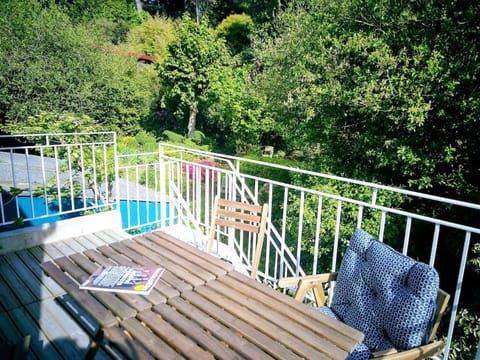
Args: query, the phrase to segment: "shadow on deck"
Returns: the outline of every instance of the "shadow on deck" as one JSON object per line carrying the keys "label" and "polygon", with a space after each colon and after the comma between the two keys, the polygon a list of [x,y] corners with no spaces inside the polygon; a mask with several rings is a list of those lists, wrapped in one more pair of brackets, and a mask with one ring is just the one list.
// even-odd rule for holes
{"label": "shadow on deck", "polygon": [[[99,232],[68,239],[63,241],[33,247],[0,256],[0,349],[4,349],[2,345],[21,341],[30,334],[31,339],[30,348],[28,354],[28,359],[78,359],[86,356],[98,329],[98,324],[78,306],[52,278],[46,276],[40,267],[40,263],[126,239],[125,235],[109,230]],[[111,359],[107,353],[100,349],[96,355],[96,359]],[[0,358],[5,358],[8,354],[0,353]]]}

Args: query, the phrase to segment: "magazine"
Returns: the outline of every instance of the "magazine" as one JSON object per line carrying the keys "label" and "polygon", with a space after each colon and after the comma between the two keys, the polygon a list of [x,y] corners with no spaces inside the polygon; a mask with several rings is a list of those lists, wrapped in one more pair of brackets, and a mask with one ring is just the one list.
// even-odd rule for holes
{"label": "magazine", "polygon": [[80,289],[91,290],[117,292],[132,293],[148,295],[164,271],[163,267],[147,266],[121,266],[102,266],[85,281],[80,285]]}

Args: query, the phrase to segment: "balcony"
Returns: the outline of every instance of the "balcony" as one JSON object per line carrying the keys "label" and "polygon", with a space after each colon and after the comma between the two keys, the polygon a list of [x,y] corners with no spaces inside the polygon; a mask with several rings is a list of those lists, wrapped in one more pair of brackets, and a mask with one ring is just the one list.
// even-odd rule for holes
{"label": "balcony", "polygon": [[[260,204],[268,204],[269,217],[257,280],[274,287],[281,277],[306,275],[337,270],[350,235],[356,227],[362,227],[404,254],[412,256],[439,269],[442,288],[452,294],[451,306],[445,324],[446,345],[444,358],[448,358],[456,323],[456,315],[469,287],[464,281],[465,269],[473,247],[479,240],[480,229],[477,222],[480,205],[371,183],[220,154],[189,149],[169,144],[161,144],[155,153],[123,154],[117,149],[116,134],[109,132],[88,134],[34,134],[15,137],[16,146],[0,146],[0,240],[1,266],[11,272],[1,272],[0,277],[6,277],[18,266],[26,272],[19,274],[19,282],[28,287],[31,281],[25,276],[39,267],[29,263],[27,255],[36,254],[37,261],[53,255],[52,251],[71,251],[77,247],[93,247],[142,233],[160,230],[173,235],[200,249],[204,249],[214,197],[218,194],[225,198]],[[217,243],[217,249],[234,263],[241,262],[248,270],[254,256],[255,238],[237,238],[232,234],[224,234]],[[4,305],[1,314],[2,319],[22,333],[21,317],[15,310]],[[25,311],[24,323],[39,324],[34,311]],[[6,278],[1,292],[11,291],[12,281]],[[40,326],[38,330],[48,343],[52,336]],[[63,354],[59,346],[53,346],[51,351]],[[5,144],[7,139],[3,136],[0,143]]]}

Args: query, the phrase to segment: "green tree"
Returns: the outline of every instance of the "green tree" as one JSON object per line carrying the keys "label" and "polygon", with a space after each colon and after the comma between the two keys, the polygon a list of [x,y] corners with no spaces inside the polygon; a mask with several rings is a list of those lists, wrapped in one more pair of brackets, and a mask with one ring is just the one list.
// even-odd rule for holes
{"label": "green tree", "polygon": [[290,0],[259,0],[255,1],[243,0],[233,0],[230,2],[233,10],[232,12],[240,13],[244,13],[249,15],[253,18],[254,22],[259,24],[271,22],[281,10]]}
{"label": "green tree", "polygon": [[178,120],[187,125],[186,133],[188,138],[192,137],[197,125],[197,119],[202,99],[211,83],[212,77],[230,65],[230,57],[223,41],[217,38],[214,33],[205,23],[197,24],[188,16],[184,16],[178,27],[177,39],[168,46],[169,53],[160,70],[160,74],[163,86],[163,101],[166,107],[172,111]]}
{"label": "green tree", "polygon": [[128,32],[126,45],[129,50],[139,53],[151,55],[156,57],[159,63],[163,62],[168,53],[167,48],[169,43],[173,41],[175,37],[174,30],[174,23],[169,18],[156,16],[149,18],[141,24],[134,27]]}
{"label": "green tree", "polygon": [[108,37],[109,41],[116,43],[123,42],[130,28],[141,23],[145,13],[137,11],[136,3],[131,0],[55,0],[54,2],[59,5],[75,24],[86,24],[94,27]]}
{"label": "green tree", "polygon": [[248,69],[244,66],[229,66],[220,69],[211,75],[209,86],[201,98],[201,113],[199,117],[202,131],[215,139],[218,146],[227,151],[238,154],[245,154],[252,151],[258,150],[263,134],[274,128],[274,123],[265,108],[265,99],[256,95],[249,82]]}
{"label": "green tree", "polygon": [[34,116],[44,111],[55,113],[69,112],[80,115],[88,115],[106,130],[116,130],[127,133],[136,132],[142,119],[147,116],[157,93],[157,75],[152,71],[138,71],[134,58],[91,48],[89,39],[97,34],[85,28],[74,25],[66,15],[56,6],[43,6],[38,2],[32,1],[27,4],[20,0],[13,0],[0,3],[0,120],[4,132],[21,132],[29,116]]}
{"label": "green tree", "polygon": [[253,30],[254,26],[253,20],[250,16],[242,14],[232,14],[224,19],[217,27],[218,34],[225,39],[229,48],[234,55],[246,50],[246,49],[250,48],[250,36]]}
{"label": "green tree", "polygon": [[331,170],[351,176],[466,198],[478,197],[478,184],[473,179],[478,176],[479,142],[477,123],[479,118],[478,87],[473,86],[473,79],[478,78],[478,56],[480,49],[474,33],[478,33],[479,7],[472,4],[463,9],[460,1],[423,2],[298,0],[292,2],[275,23],[273,36],[255,41],[257,63],[257,88],[268,100],[269,106],[285,136],[291,149],[307,149],[317,143],[321,144],[321,157],[329,159]]}

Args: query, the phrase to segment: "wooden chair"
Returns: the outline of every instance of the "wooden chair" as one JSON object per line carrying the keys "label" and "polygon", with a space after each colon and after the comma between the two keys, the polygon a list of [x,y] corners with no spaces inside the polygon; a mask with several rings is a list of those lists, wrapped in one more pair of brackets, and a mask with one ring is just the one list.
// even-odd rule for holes
{"label": "wooden chair", "polygon": [[267,215],[267,205],[260,206],[222,199],[218,196],[215,196],[211,225],[207,245],[207,252],[212,252],[213,244],[218,230],[222,227],[226,229],[231,228],[237,231],[256,234],[257,240],[250,276],[255,280],[258,269],[259,263],[262,250],[266,227]]}
{"label": "wooden chair", "polygon": [[[445,312],[450,296],[444,291],[438,288],[436,302],[434,321],[427,344],[403,351],[398,351],[394,348],[381,351],[373,352],[373,358],[378,359],[424,359],[441,353],[444,347],[443,340],[434,340],[442,317]],[[308,292],[311,291],[318,307],[324,307],[328,301],[325,292],[331,282],[336,281],[339,273],[329,273],[299,277],[282,278],[277,285],[281,288],[288,288],[297,287],[294,296],[295,300],[303,301]],[[343,271],[341,266],[340,271]]]}

